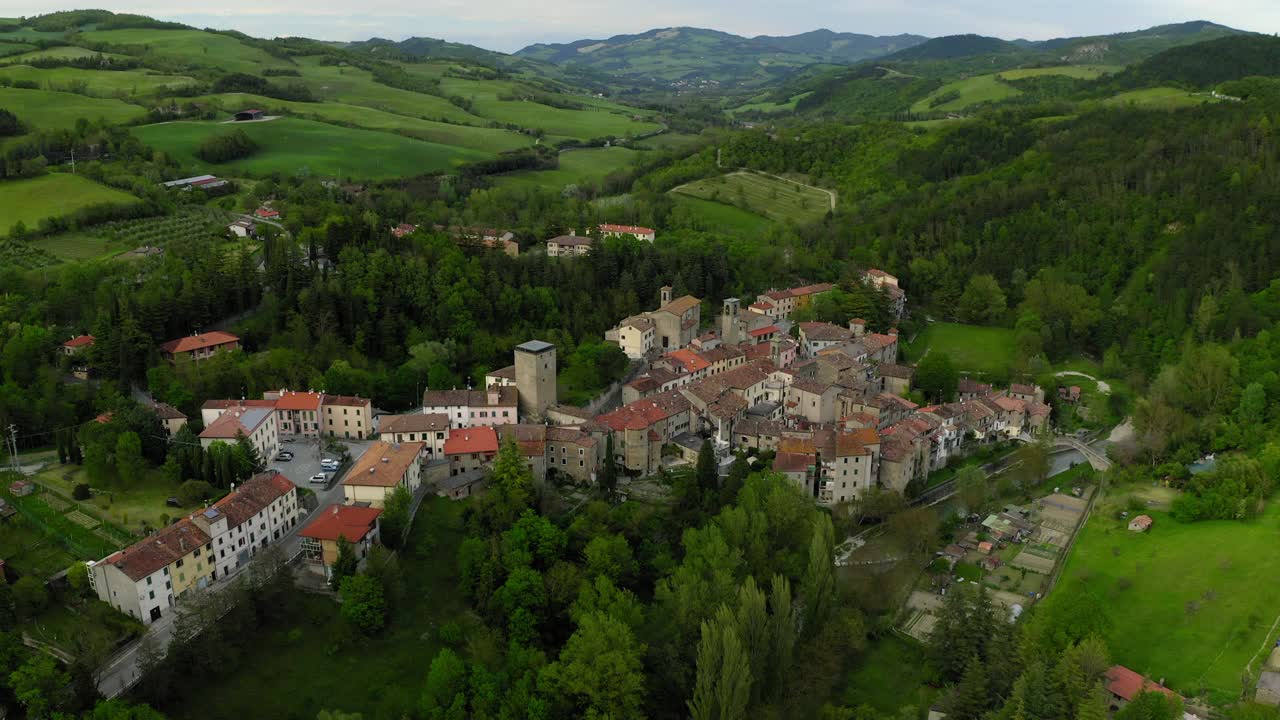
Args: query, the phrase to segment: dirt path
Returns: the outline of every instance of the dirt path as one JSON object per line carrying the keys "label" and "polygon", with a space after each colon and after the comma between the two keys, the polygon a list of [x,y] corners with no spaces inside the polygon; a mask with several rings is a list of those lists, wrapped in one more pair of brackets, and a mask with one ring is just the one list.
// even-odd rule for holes
{"label": "dirt path", "polygon": [[1110,395],[1111,389],[1109,383],[1084,373],[1075,371],[1062,371],[1055,374],[1056,377],[1080,377],[1096,382],[1099,392]]}
{"label": "dirt path", "polygon": [[[797,185],[824,193],[828,196],[829,204],[829,209],[834,211],[838,198],[837,193],[831,190],[798,182],[798,181],[775,175],[761,171],[740,169],[729,175],[754,173],[782,181],[796,184]],[[717,168],[723,168],[721,160],[721,148],[717,147],[716,152],[716,162]],[[694,183],[685,183],[670,190],[667,192],[675,192]]]}

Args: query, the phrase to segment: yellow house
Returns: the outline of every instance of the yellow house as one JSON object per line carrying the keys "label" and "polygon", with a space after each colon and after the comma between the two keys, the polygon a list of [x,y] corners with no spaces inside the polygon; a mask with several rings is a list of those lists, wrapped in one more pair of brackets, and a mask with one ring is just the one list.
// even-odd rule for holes
{"label": "yellow house", "polygon": [[387,495],[397,486],[404,486],[411,492],[415,492],[420,484],[420,465],[419,458],[425,443],[417,442],[394,444],[376,440],[354,465],[343,480],[344,497],[347,504],[367,503],[376,508],[383,507]]}
{"label": "yellow house", "polygon": [[331,574],[331,569],[338,557],[338,541],[343,538],[350,543],[358,563],[362,565],[371,547],[379,538],[378,516],[382,513],[382,509],[363,507],[333,505],[324,510],[309,524],[298,533],[302,540],[303,559],[316,570],[322,570],[327,579]]}
{"label": "yellow house", "polygon": [[322,431],[326,436],[347,439],[362,439],[372,436],[374,431],[372,407],[370,399],[351,396],[326,395],[322,399]]}

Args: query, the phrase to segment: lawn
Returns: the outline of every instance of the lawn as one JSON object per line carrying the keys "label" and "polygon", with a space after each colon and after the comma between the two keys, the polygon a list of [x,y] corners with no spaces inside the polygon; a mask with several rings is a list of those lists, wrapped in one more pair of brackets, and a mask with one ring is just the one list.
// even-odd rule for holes
{"label": "lawn", "polygon": [[[995,74],[972,77],[947,83],[912,105],[911,111],[919,113],[932,112],[958,111],[979,103],[996,101],[1020,95],[1021,91],[998,80]],[[931,104],[935,99],[954,92],[959,93],[959,97],[935,105]]]}
{"label": "lawn", "polygon": [[30,128],[45,129],[73,129],[80,118],[92,120],[104,119],[110,124],[121,124],[143,116],[146,112],[144,108],[115,99],[96,98],[70,93],[0,87],[0,106],[8,109]]}
{"label": "lawn", "polygon": [[534,141],[532,137],[503,129],[445,123],[337,102],[307,103],[285,101],[249,94],[230,93],[192,98],[191,102],[211,104],[229,113],[248,107],[262,108],[273,114],[286,114],[336,124],[397,133],[432,142],[490,152],[502,152],[531,146]]}
{"label": "lawn", "polygon": [[34,46],[28,44],[11,42],[4,41],[0,41],[0,56],[7,57],[27,52],[33,50]]}
{"label": "lawn", "polygon": [[258,174],[279,172],[291,175],[306,172],[316,175],[368,178],[408,177],[453,169],[462,164],[492,157],[490,153],[416,140],[389,133],[335,126],[309,120],[283,118],[275,121],[237,124],[234,129],[243,131],[259,145],[259,150],[249,157],[219,164],[211,164],[198,159],[194,154],[200,143],[209,135],[232,131],[231,124],[211,122],[170,122],[137,127],[132,130],[143,142],[166,153],[192,171]]}
{"label": "lawn", "polygon": [[406,593],[403,601],[393,614],[383,635],[340,644],[339,638],[346,636],[337,606],[330,598],[299,592],[294,595],[288,613],[294,621],[264,631],[236,665],[225,675],[201,677],[182,689],[173,707],[161,708],[171,715],[200,720],[240,720],[244,718],[314,718],[322,708],[364,713],[365,718],[412,716],[432,658],[441,647],[438,637],[439,626],[451,621],[465,625],[463,603],[457,590],[456,552],[462,536],[461,513],[465,503],[430,497],[422,505],[412,531],[408,550],[400,554]]}
{"label": "lawn", "polygon": [[30,229],[36,228],[42,219],[68,214],[82,208],[100,204],[115,203],[121,204],[136,202],[135,196],[96,183],[81,176],[62,173],[55,173],[28,179],[0,181],[0,233],[7,233],[20,221]]}
{"label": "lawn", "polygon": [[[176,494],[177,488],[158,472],[151,472],[125,486],[94,488],[107,491],[93,496],[88,500],[75,503],[86,513],[131,531],[138,529],[145,524],[151,527],[162,527],[184,510],[166,507],[166,500]],[[37,482],[52,489],[65,498],[71,499],[75,484],[87,481],[81,467],[55,465],[34,477]]]}
{"label": "lawn", "polygon": [[1280,555],[1274,551],[1280,540],[1280,506],[1273,501],[1261,518],[1250,522],[1216,521],[1180,524],[1163,512],[1149,511],[1155,522],[1150,533],[1131,534],[1113,514],[1096,511],[1081,534],[1068,561],[1060,587],[1051,594],[1049,602],[1071,603],[1079,593],[1092,592],[1103,598],[1112,622],[1108,641],[1114,661],[1155,678],[1166,678],[1166,684],[1184,694],[1195,695],[1206,689],[1211,702],[1222,704],[1238,698],[1242,673],[1264,644],[1269,645],[1267,632],[1280,610],[1277,606],[1274,579],[1280,575]]}
{"label": "lawn", "polygon": [[26,65],[10,65],[0,67],[0,79],[35,82],[42,90],[66,90],[82,83],[86,93],[98,97],[131,96],[155,92],[167,88],[179,89],[194,84],[196,80],[187,76],[158,74],[139,70],[119,71],[94,70],[66,67],[42,69]]}
{"label": "lawn", "polygon": [[1199,105],[1209,101],[1208,96],[1199,96],[1178,88],[1166,87],[1159,87],[1131,91],[1120,93],[1104,101],[1107,105],[1135,105],[1169,109]]}
{"label": "lawn", "polygon": [[964,372],[1002,375],[1007,373],[1013,362],[1015,351],[1013,330],[1007,328],[978,326],[944,322],[935,322],[928,325],[908,346],[906,354],[914,362],[923,357],[926,351],[947,354],[956,368]]}
{"label": "lawn", "polygon": [[145,47],[144,61],[150,59],[176,61],[180,64],[218,68],[228,72],[241,72],[259,75],[264,67],[288,67],[291,63],[273,57],[262,50],[245,44],[231,36],[204,32],[199,30],[122,29],[84,32],[80,37],[91,43],[108,43],[118,45],[135,45]]}
{"label": "lawn", "polygon": [[690,226],[709,231],[714,230],[751,235],[758,235],[774,224],[770,219],[734,206],[681,194],[675,194],[677,215],[687,212],[691,217]]}
{"label": "lawn", "polygon": [[833,702],[853,709],[866,704],[879,713],[896,716],[900,708],[911,704],[918,709],[930,707],[938,691],[927,686],[927,665],[922,647],[914,641],[894,634],[887,635],[870,640],[868,646],[845,671],[842,686]]}
{"label": "lawn", "polygon": [[825,192],[792,182],[750,172],[736,172],[731,174],[700,180],[675,188],[672,192],[730,205],[779,222],[792,222],[804,224],[818,220],[828,212],[830,205],[830,198]]}
{"label": "lawn", "polygon": [[560,166],[555,170],[523,171],[501,175],[494,179],[499,186],[549,187],[560,188],[572,184],[579,185],[597,183],[613,172],[631,167],[641,152],[622,147],[605,148],[590,148],[563,152],[558,157]]}

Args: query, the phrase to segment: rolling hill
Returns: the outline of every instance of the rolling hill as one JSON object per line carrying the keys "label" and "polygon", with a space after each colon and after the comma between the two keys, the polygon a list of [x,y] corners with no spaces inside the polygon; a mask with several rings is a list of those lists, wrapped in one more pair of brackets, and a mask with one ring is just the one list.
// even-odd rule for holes
{"label": "rolling hill", "polygon": [[819,56],[830,62],[842,61],[852,62],[884,56],[925,42],[928,38],[919,35],[905,34],[890,36],[877,36],[820,29],[791,36],[757,36],[752,39],[784,51]]}

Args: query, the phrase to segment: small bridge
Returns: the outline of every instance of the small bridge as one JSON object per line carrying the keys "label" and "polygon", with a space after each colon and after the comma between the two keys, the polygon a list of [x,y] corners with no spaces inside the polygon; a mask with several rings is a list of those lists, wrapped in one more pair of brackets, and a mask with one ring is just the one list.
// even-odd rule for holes
{"label": "small bridge", "polygon": [[[1098,450],[1074,437],[1056,435],[1051,438],[1052,447],[1062,449],[1072,449],[1081,453],[1094,469],[1101,472],[1110,469],[1113,463],[1107,456]],[[1024,433],[1011,439],[1024,443],[1033,442],[1035,438]]]}

